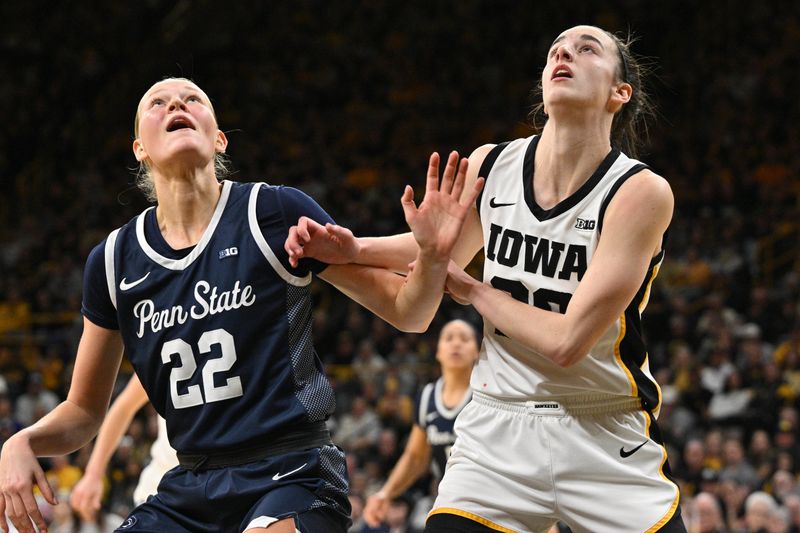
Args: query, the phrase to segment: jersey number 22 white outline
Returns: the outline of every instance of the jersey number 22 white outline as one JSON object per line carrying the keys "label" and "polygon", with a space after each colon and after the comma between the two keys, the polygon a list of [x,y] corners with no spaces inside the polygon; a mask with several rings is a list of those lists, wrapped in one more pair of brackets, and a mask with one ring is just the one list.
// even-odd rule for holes
{"label": "jersey number 22 white outline", "polygon": [[181,339],[174,339],[167,342],[162,346],[161,355],[162,362],[166,364],[171,363],[171,357],[174,353],[180,357],[181,366],[172,368],[170,375],[170,391],[173,404],[176,409],[188,408],[205,403],[210,403],[235,398],[243,395],[241,380],[239,376],[234,376],[227,379],[225,385],[216,386],[214,380],[214,374],[230,370],[237,359],[233,336],[224,329],[215,329],[203,333],[198,340],[198,349],[200,354],[206,354],[211,352],[211,348],[215,343],[219,345],[223,357],[207,360],[202,369],[203,385],[203,394],[199,385],[190,385],[182,395],[178,391],[178,383],[190,379],[198,368],[194,352],[190,344]]}

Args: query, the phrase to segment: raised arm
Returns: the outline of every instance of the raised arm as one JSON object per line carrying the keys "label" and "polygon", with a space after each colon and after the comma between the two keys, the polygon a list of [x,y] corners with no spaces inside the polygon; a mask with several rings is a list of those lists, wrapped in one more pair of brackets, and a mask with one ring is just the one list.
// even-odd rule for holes
{"label": "raised arm", "polygon": [[136,374],[130,378],[126,386],[112,404],[101,426],[93,449],[85,470],[84,475],[71,492],[70,503],[74,510],[86,521],[93,521],[100,508],[103,492],[103,482],[109,462],[136,413],[148,402],[148,398]]}
{"label": "raised arm", "polygon": [[389,502],[400,495],[430,469],[431,449],[424,429],[417,424],[414,424],[404,451],[380,490],[368,498],[363,513],[366,524],[375,529],[385,518]]}
{"label": "raised arm", "polygon": [[[331,224],[323,226],[304,216],[291,228],[285,246],[290,262],[295,267],[301,257],[312,257],[331,264],[343,264],[354,263],[385,268],[395,272],[404,273],[408,272],[408,265],[415,260],[419,247],[411,232],[389,236],[356,238],[347,228]],[[471,201],[460,235],[455,244],[451,254],[452,259],[461,266],[466,266],[483,246],[482,232],[475,202]],[[486,156],[495,145],[484,145],[473,151],[468,160],[469,164],[464,185],[464,195],[470,194],[478,179],[481,166]]]}
{"label": "raised arm", "polygon": [[458,301],[471,303],[488,321],[501,327],[503,333],[528,347],[531,351],[564,367],[570,366],[581,360],[621,314],[633,299],[643,280],[653,256],[661,249],[663,235],[671,219],[673,208],[673,197],[667,181],[645,169],[631,178],[621,187],[610,203],[605,215],[602,232],[597,249],[577,290],[571,299],[565,314],[542,310],[513,299],[509,294],[477,281],[452,264],[446,287]]}
{"label": "raised arm", "polygon": [[67,399],[33,425],[20,431],[6,441],[0,454],[0,492],[4,497],[0,499],[0,526],[8,530],[4,512],[8,513],[12,522],[21,533],[34,532],[31,520],[37,525],[40,531],[47,532],[47,525],[39,510],[33,495],[33,485],[37,484],[44,498],[52,504],[56,504],[54,494],[36,458],[40,456],[65,455],[82,447],[94,437],[105,415],[122,356],[122,341],[118,331],[102,328],[84,318],[84,329],[78,349],[71,385]]}
{"label": "raised arm", "polygon": [[465,159],[459,163],[457,153],[453,152],[449,158],[439,187],[439,159],[437,154],[432,154],[429,165],[425,197],[419,208],[414,204],[412,187],[407,187],[401,200],[407,221],[419,246],[415,259],[415,266],[405,279],[385,269],[358,265],[331,265],[319,275],[361,304],[399,329],[406,331],[425,331],[438,308],[442,297],[449,259],[468,212],[482,186],[483,180],[477,179],[471,190],[463,194],[468,163]]}

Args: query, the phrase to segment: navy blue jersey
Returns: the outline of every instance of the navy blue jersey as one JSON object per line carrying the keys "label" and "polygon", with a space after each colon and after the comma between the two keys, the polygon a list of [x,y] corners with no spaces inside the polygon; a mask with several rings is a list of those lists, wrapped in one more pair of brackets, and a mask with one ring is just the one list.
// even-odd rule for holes
{"label": "navy blue jersey", "polygon": [[416,422],[426,432],[427,440],[432,449],[432,468],[434,475],[440,478],[443,474],[450,454],[450,450],[456,439],[454,428],[455,419],[471,398],[471,390],[468,389],[462,401],[456,406],[450,409],[445,406],[442,397],[444,382],[440,377],[436,382],[431,382],[425,385],[417,399]]}
{"label": "navy blue jersey", "polygon": [[[171,250],[158,230],[153,207],[114,232],[91,254],[87,267],[83,313],[91,321],[108,328],[120,328],[125,349],[155,409],[166,419],[170,442],[178,451],[208,453],[263,441],[265,437],[293,424],[323,421],[334,411],[334,396],[312,344],[310,283],[313,272],[325,268],[321,263],[307,262],[296,270],[291,268],[282,247],[289,227],[303,214],[323,224],[333,220],[310,198],[292,188],[225,182],[214,215],[198,244],[188,251]],[[102,272],[105,287],[98,287],[98,272]]]}

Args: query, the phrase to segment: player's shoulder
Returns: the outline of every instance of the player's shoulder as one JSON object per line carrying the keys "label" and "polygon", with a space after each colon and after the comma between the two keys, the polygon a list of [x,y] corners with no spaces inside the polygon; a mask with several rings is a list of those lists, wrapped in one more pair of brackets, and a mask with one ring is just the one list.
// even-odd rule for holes
{"label": "player's shoulder", "polygon": [[630,176],[620,188],[619,194],[622,198],[627,197],[632,199],[671,203],[673,200],[673,193],[668,181],[662,176],[656,173],[649,168],[643,168]]}

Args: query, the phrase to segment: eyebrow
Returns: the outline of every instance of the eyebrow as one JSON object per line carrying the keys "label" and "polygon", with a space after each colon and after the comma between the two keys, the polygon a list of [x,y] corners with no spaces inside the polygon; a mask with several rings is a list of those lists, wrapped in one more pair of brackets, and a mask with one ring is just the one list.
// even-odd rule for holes
{"label": "eyebrow", "polygon": [[[597,38],[589,34],[582,34],[579,39],[593,41],[597,43],[604,51],[605,48],[601,41]],[[561,41],[565,39],[564,34],[555,39],[551,45],[550,50],[556,44]]]}

